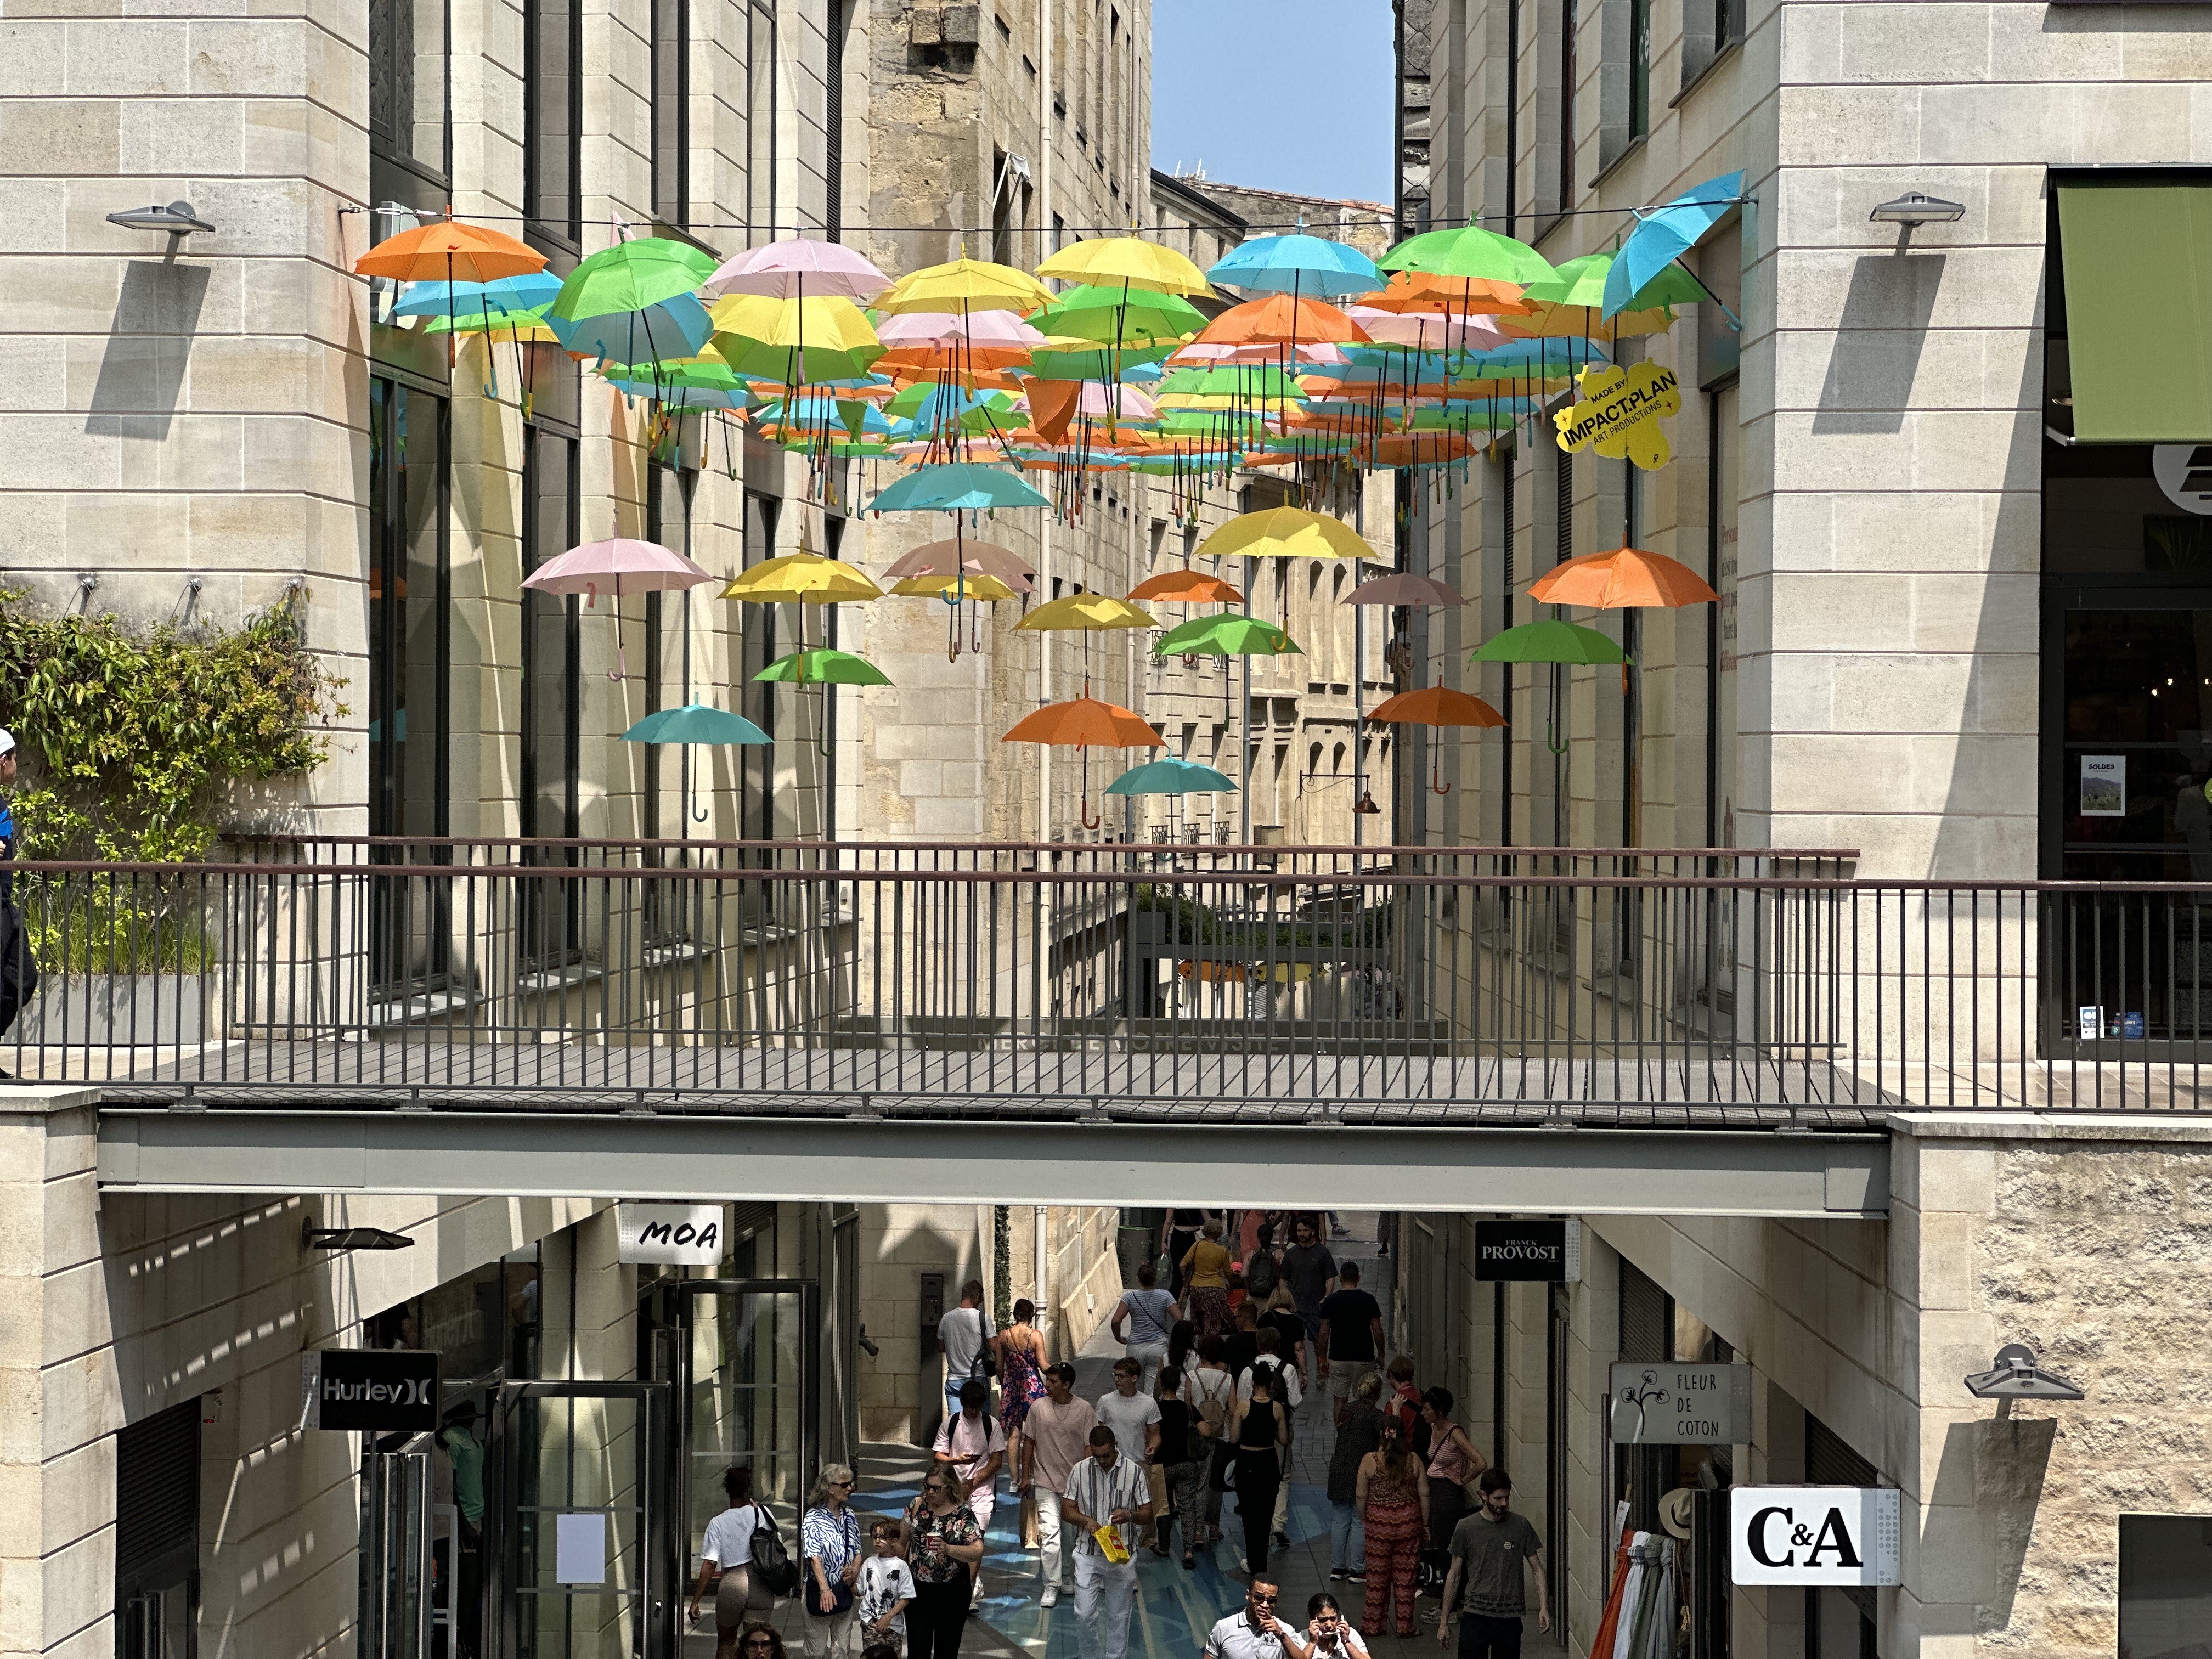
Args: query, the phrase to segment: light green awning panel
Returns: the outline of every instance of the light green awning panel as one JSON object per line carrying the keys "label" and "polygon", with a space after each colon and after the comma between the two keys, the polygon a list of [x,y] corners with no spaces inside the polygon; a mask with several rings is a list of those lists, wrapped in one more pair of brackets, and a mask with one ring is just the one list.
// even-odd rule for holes
{"label": "light green awning panel", "polygon": [[2058,200],[2075,434],[2080,443],[2212,442],[2212,185],[2085,184],[2059,185]]}

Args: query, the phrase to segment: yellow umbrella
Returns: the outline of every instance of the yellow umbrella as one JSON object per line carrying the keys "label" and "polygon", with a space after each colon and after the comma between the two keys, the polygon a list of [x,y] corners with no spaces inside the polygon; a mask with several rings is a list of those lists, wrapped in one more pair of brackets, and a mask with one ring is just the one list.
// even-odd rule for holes
{"label": "yellow umbrella", "polygon": [[1039,276],[1102,286],[1119,285],[1179,295],[1210,297],[1212,292],[1199,269],[1187,258],[1167,248],[1133,236],[1081,240],[1048,258],[1036,268]]}
{"label": "yellow umbrella", "polygon": [[793,602],[814,605],[881,599],[884,592],[861,571],[843,562],[812,553],[804,552],[766,560],[738,574],[719,597],[757,603]]}
{"label": "yellow umbrella", "polygon": [[1325,515],[1285,506],[1243,514],[1225,523],[1195,550],[1201,556],[1258,557],[1278,556],[1381,558],[1372,547],[1341,521]]}
{"label": "yellow umbrella", "polygon": [[1011,266],[963,258],[915,271],[902,278],[876,302],[876,309],[885,313],[941,312],[957,313],[964,310],[1006,310],[1025,315],[1052,301],[1052,293],[1030,275]]}
{"label": "yellow umbrella", "polygon": [[1075,630],[1101,631],[1121,629],[1156,627],[1159,625],[1146,611],[1121,599],[1103,593],[1081,593],[1044,604],[1015,625],[1018,630],[1048,631]]}
{"label": "yellow umbrella", "polygon": [[1533,314],[1509,319],[1513,333],[1526,337],[1577,337],[1608,341],[1666,332],[1674,319],[1672,309],[1664,306],[1646,310],[1621,312],[1610,319],[1603,319],[1600,307],[1572,306],[1546,301],[1529,301],[1535,307]]}
{"label": "yellow umbrella", "polygon": [[781,349],[800,348],[850,352],[881,345],[863,313],[851,301],[834,295],[785,300],[738,293],[716,301],[709,308],[715,332]]}
{"label": "yellow umbrella", "polygon": [[970,572],[957,575],[950,574],[909,577],[896,581],[890,591],[893,595],[910,597],[937,597],[953,592],[957,584],[960,597],[969,601],[995,602],[1015,597],[1014,592],[1005,581],[985,574]]}

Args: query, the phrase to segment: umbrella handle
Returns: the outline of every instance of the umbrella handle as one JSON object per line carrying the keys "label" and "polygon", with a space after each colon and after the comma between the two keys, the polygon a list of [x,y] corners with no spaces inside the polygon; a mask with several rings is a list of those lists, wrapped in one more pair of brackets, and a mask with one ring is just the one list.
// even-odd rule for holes
{"label": "umbrella handle", "polygon": [[1453,786],[1442,782],[1440,775],[1440,744],[1432,754],[1432,770],[1430,790],[1439,796],[1448,795],[1451,791]]}
{"label": "umbrella handle", "polygon": [[1097,828],[1103,821],[1101,816],[1091,814],[1085,797],[1079,800],[1079,821],[1083,828],[1090,830]]}

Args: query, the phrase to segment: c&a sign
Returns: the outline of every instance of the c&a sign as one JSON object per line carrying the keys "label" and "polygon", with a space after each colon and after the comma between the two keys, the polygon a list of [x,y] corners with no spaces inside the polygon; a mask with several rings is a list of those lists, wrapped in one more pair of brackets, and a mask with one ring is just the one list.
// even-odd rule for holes
{"label": "c&a sign", "polygon": [[1729,1492],[1733,1583],[1738,1585],[1892,1586],[1901,1584],[1901,1493],[1898,1489],[1792,1486],[1737,1487]]}

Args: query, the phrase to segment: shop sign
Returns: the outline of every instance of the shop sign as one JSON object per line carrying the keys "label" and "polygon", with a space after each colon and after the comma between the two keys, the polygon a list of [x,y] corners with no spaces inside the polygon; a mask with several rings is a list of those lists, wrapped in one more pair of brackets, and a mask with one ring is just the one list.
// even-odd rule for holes
{"label": "shop sign", "polygon": [[1901,1492],[1894,1488],[1787,1486],[1738,1487],[1729,1492],[1732,1582],[1736,1585],[1895,1586],[1901,1584]]}
{"label": "shop sign", "polygon": [[1489,1220],[1475,1222],[1476,1279],[1496,1281],[1578,1282],[1581,1277],[1581,1231],[1578,1221],[1556,1220]]}
{"label": "shop sign", "polygon": [[1644,471],[1656,471],[1671,458],[1671,448],[1659,419],[1680,413],[1679,380],[1673,369],[1648,361],[1623,368],[1616,365],[1592,364],[1577,375],[1579,400],[1554,416],[1559,448],[1571,453],[1590,448],[1606,459],[1627,459]]}
{"label": "shop sign", "polygon": [[440,1355],[435,1352],[414,1350],[331,1349],[303,1353],[304,1427],[368,1432],[432,1431],[441,1426]]}
{"label": "shop sign", "polygon": [[618,1261],[626,1264],[719,1266],[725,1258],[726,1234],[724,1207],[715,1204],[694,1205],[662,1203],[625,1202],[617,1204]]}
{"label": "shop sign", "polygon": [[1741,1364],[1619,1362],[1610,1367],[1609,1383],[1611,1438],[1617,1444],[1737,1445],[1751,1441],[1751,1366]]}

